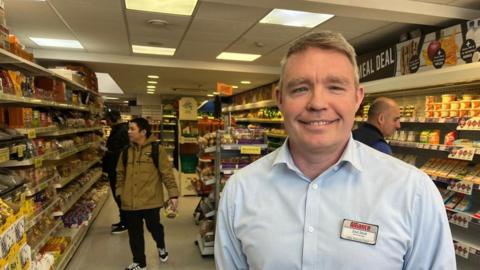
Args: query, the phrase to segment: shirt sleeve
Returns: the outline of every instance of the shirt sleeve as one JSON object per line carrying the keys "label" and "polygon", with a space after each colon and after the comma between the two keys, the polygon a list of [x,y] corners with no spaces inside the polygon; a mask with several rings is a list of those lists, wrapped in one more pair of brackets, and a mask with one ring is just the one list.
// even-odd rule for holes
{"label": "shirt sleeve", "polygon": [[456,269],[456,260],[452,237],[443,201],[436,187],[428,176],[424,174],[420,176],[424,178],[419,188],[419,192],[416,195],[416,200],[413,211],[412,230],[412,241],[405,257],[404,266],[404,270],[421,270],[434,269],[443,270]]}
{"label": "shirt sleeve", "polygon": [[117,162],[116,169],[116,184],[115,189],[116,187],[116,193],[115,191],[116,196],[122,196],[124,186],[125,182],[125,168],[123,162],[123,153],[120,153],[120,157]]}
{"label": "shirt sleeve", "polygon": [[179,193],[178,189],[173,172],[173,169],[169,160],[168,159],[168,155],[164,148],[160,146],[159,149],[159,166],[162,179],[162,181],[167,189],[168,194],[170,199],[171,198],[179,197]]}
{"label": "shirt sleeve", "polygon": [[392,151],[390,146],[386,143],[384,141],[380,141],[370,146],[373,148],[377,150],[386,154],[392,155]]}
{"label": "shirt sleeve", "polygon": [[247,270],[248,268],[245,255],[243,254],[240,241],[236,237],[233,226],[234,214],[234,208],[233,208],[235,197],[232,190],[234,188],[233,175],[226,185],[222,193],[218,210],[214,251],[215,255],[216,269],[223,270]]}

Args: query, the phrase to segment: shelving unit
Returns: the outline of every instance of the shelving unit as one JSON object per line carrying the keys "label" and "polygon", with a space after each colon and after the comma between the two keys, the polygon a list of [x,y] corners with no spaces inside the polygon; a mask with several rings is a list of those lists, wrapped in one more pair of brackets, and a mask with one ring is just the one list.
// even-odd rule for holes
{"label": "shelving unit", "polygon": [[91,167],[100,161],[100,159],[95,159],[79,169],[75,172],[73,173],[69,176],[61,178],[60,179],[54,186],[56,188],[62,188],[66,186],[68,184],[74,179],[78,177],[80,175],[84,173]]}
{"label": "shelving unit", "polygon": [[54,200],[39,213],[26,221],[26,231],[27,231],[31,228],[38,222],[40,218],[42,218],[45,214],[50,213],[57,204],[59,202],[59,198],[58,198]]}
{"label": "shelving unit", "polygon": [[76,195],[65,204],[59,211],[55,211],[52,216],[62,216],[66,214],[70,209],[83,195],[88,190],[94,185],[101,176],[103,172],[99,171],[93,178],[93,179],[83,186],[82,187],[81,189],[77,191]]}
{"label": "shelving unit", "polygon": [[[363,84],[369,100],[379,96],[385,96],[397,99],[400,105],[407,105],[411,101],[423,99],[427,96],[456,93],[456,94],[473,93],[480,85],[480,78],[478,74],[480,63],[474,63],[424,72],[365,83]],[[464,211],[455,208],[446,207],[456,248],[458,269],[477,269],[480,265],[480,227],[479,216],[480,187],[479,183],[467,181],[461,177],[445,177],[454,168],[442,167],[439,164],[437,169],[442,173],[428,172],[432,179],[439,188],[458,194],[468,194],[459,196],[466,196],[472,204],[470,210]],[[420,168],[430,159],[449,160],[461,158],[453,154],[460,149],[470,149],[459,146],[390,140],[393,152],[398,155],[409,155],[415,157],[415,165]],[[444,134],[451,131],[457,131],[459,138],[474,138],[479,134],[474,131],[459,127],[460,119],[456,117],[444,118],[427,118],[422,116],[422,108],[417,108],[417,117],[401,117],[402,128],[416,132],[427,129],[437,129],[441,131],[440,136],[442,143]],[[474,165],[479,164],[480,149],[472,148],[470,159],[467,163],[472,170]],[[367,120],[362,118],[356,118],[357,123]],[[463,252],[462,247],[467,247],[468,252]],[[446,197],[447,203],[451,197]]]}
{"label": "shelving unit", "polygon": [[91,226],[95,220],[98,216],[109,196],[108,192],[97,204],[87,225],[79,228],[73,229],[64,229],[57,234],[64,236],[71,236],[72,241],[67,249],[55,265],[55,269],[61,270],[65,269],[71,259],[80,245]]}

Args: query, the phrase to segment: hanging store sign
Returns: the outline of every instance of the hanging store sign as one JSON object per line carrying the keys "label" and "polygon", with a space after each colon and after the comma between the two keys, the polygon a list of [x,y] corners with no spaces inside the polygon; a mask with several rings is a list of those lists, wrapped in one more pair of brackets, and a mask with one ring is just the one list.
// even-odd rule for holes
{"label": "hanging store sign", "polygon": [[373,52],[363,56],[359,56],[357,61],[360,79],[361,82],[363,82],[385,78],[395,76],[396,64],[396,46],[391,46],[391,47]]}
{"label": "hanging store sign", "polygon": [[217,82],[217,87],[216,85],[217,93],[218,91],[221,95],[230,96],[233,94],[233,87],[230,85],[223,83]]}

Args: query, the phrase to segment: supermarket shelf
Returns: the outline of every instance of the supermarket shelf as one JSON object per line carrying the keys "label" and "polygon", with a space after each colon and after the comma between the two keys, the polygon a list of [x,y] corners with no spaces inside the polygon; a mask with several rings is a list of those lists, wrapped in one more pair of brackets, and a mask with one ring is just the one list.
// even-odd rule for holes
{"label": "supermarket shelf", "polygon": [[21,161],[11,160],[1,163],[0,162],[0,167],[10,167],[29,166],[38,164],[42,165],[41,164],[44,160],[48,160],[52,158],[53,157],[58,155],[58,151],[53,151],[53,152],[39,156],[33,157],[33,158]]}
{"label": "supermarket shelf", "polygon": [[216,146],[211,146],[209,147],[208,147],[204,149],[204,153],[211,153],[216,151]]}
{"label": "supermarket shelf", "polygon": [[56,221],[54,225],[51,229],[47,231],[40,241],[33,246],[32,247],[32,254],[37,254],[40,249],[47,243],[49,239],[57,230],[63,223],[61,219],[60,219]]}
{"label": "supermarket shelf", "polygon": [[229,106],[224,108],[222,108],[222,112],[230,112],[246,110],[253,109],[271,107],[275,107],[276,105],[276,101],[274,100],[264,100],[266,101],[261,101],[259,102],[242,105]]}
{"label": "supermarket shelf", "polygon": [[167,126],[175,126],[178,124],[174,123],[162,123],[162,125]]}
{"label": "supermarket shelf", "polygon": [[469,253],[472,254],[480,255],[480,246],[474,244],[467,238],[463,235],[453,235],[453,240],[469,247]]}
{"label": "supermarket shelf", "polygon": [[179,139],[179,143],[182,144],[197,144],[198,142],[198,138],[196,137],[187,137],[181,136]]}
{"label": "supermarket shelf", "polygon": [[172,130],[163,130],[162,133],[170,133],[174,134],[176,132]]}
{"label": "supermarket shelf", "polygon": [[59,79],[67,83],[70,88],[74,90],[79,90],[93,94],[98,96],[99,94],[73,81],[58,74],[51,70],[45,68],[35,63],[28,60],[22,58],[4,49],[0,49],[0,62],[4,68],[5,67],[21,71],[28,75],[52,77]]}
{"label": "supermarket shelf", "polygon": [[480,212],[465,212],[454,209],[445,208],[447,209],[445,210],[452,212],[460,214],[466,216],[470,217],[471,220],[469,221],[472,223],[480,225]]}
{"label": "supermarket shelf", "polygon": [[162,115],[162,118],[167,118],[174,119],[178,117],[174,115],[173,115]]}
{"label": "supermarket shelf", "polygon": [[0,94],[0,103],[16,103],[32,105],[38,106],[49,107],[61,108],[68,109],[84,111],[90,111],[90,108],[87,106],[78,106],[69,104],[43,100],[36,98],[23,97],[12,95],[1,93]]}
{"label": "supermarket shelf", "polygon": [[[432,174],[429,174],[430,178],[434,181],[444,183],[449,183],[452,181],[463,181],[472,185],[472,189],[475,190],[480,190],[480,184],[478,184],[474,182],[468,181],[464,181],[463,179],[449,178],[436,175]],[[464,192],[459,192],[462,193]]]}
{"label": "supermarket shelf", "polygon": [[392,92],[400,90],[404,90],[413,89],[417,90],[423,88],[429,88],[430,92],[435,87],[441,87],[446,88],[447,85],[454,87],[457,89],[460,85],[465,84],[471,85],[478,84],[478,71],[480,68],[480,63],[471,63],[466,65],[460,65],[422,72],[396,77],[378,80],[362,83],[366,94],[383,93]]}
{"label": "supermarket shelf", "polygon": [[266,144],[224,144],[220,147],[224,150],[239,150],[243,147],[245,146],[254,147],[260,147],[260,149],[267,149],[268,145]]}
{"label": "supermarket shelf", "polygon": [[[435,123],[454,124],[458,124],[459,120],[459,118],[454,118],[456,117],[450,118],[435,118],[415,117],[401,117],[400,120],[401,123]],[[356,117],[355,120],[357,122],[366,122],[367,118],[360,118]]]}
{"label": "supermarket shelf", "polygon": [[48,132],[41,135],[43,136],[47,136],[51,137],[56,136],[61,136],[65,135],[81,133],[85,132],[89,132],[98,130],[102,130],[103,127],[99,126],[98,127],[94,127],[78,128],[68,129],[64,130],[60,130],[52,132]]}
{"label": "supermarket shelf", "polygon": [[56,264],[55,269],[60,270],[65,269],[67,265],[75,253],[78,248],[85,237],[90,227],[98,216],[109,196],[108,193],[103,197],[105,198],[100,199],[92,213],[91,219],[88,221],[88,225],[80,227],[81,228],[71,229],[65,228],[60,234],[67,234],[71,236],[72,241],[71,243],[64,253],[60,258]]}
{"label": "supermarket shelf", "polygon": [[91,142],[84,145],[78,146],[79,147],[74,147],[68,151],[61,153],[53,157],[46,159],[49,160],[61,160],[71,156],[77,153],[85,150],[97,144],[98,142],[98,141],[96,142]]}
{"label": "supermarket shelf", "polygon": [[26,222],[26,231],[27,231],[31,228],[42,218],[44,214],[50,212],[56,205],[59,201],[60,199],[58,198],[54,200],[46,207],[39,213],[34,217],[30,219]]}
{"label": "supermarket shelf", "polygon": [[236,118],[235,121],[238,122],[243,122],[260,123],[283,123],[284,120],[282,119],[269,119],[251,118]]}
{"label": "supermarket shelf", "polygon": [[175,142],[175,140],[173,139],[164,139],[160,141],[167,142]]}
{"label": "supermarket shelf", "polygon": [[196,243],[197,242],[201,255],[204,256],[213,255],[214,253],[214,249],[213,244],[208,243],[204,242],[204,241],[200,234],[198,234]]}
{"label": "supermarket shelf", "polygon": [[42,134],[56,131],[59,128],[55,126],[48,126],[50,127],[45,127],[27,128],[17,128],[16,130],[20,133],[26,135],[32,134],[32,130],[35,135],[39,135]]}
{"label": "supermarket shelf", "polygon": [[286,138],[289,136],[286,134],[278,134],[270,133],[266,133],[267,138],[268,137],[279,138]]}
{"label": "supermarket shelf", "polygon": [[239,170],[240,169],[221,169],[221,171],[220,169],[221,173],[225,174],[230,175],[234,174],[235,172]]}
{"label": "supermarket shelf", "polygon": [[449,152],[452,148],[456,147],[454,146],[443,145],[437,144],[438,145],[432,144],[428,144],[416,142],[410,142],[393,140],[389,140],[391,146],[414,148],[431,150]]}
{"label": "supermarket shelf", "polygon": [[93,178],[91,181],[84,185],[81,189],[77,191],[76,195],[59,211],[53,213],[54,216],[61,216],[65,215],[76,202],[82,197],[85,192],[93,186],[97,180],[101,177],[102,173],[100,170]]}
{"label": "supermarket shelf", "polygon": [[47,188],[50,184],[53,181],[59,176],[55,174],[55,175],[46,180],[42,180],[40,184],[34,187],[29,187],[27,186],[25,195],[28,196],[32,196],[41,191]]}
{"label": "supermarket shelf", "polygon": [[53,186],[56,188],[62,188],[64,187],[80,175],[88,171],[88,169],[100,161],[100,159],[97,159],[92,161],[80,169],[79,169],[74,173],[67,177],[61,178],[58,183],[57,183]]}

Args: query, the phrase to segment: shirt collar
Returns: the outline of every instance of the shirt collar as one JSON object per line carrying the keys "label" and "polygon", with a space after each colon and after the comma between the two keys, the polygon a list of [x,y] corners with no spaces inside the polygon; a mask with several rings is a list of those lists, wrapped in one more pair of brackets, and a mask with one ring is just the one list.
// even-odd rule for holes
{"label": "shirt collar", "polygon": [[[343,164],[347,163],[351,164],[353,168],[354,168],[360,172],[363,171],[363,167],[360,161],[360,154],[358,148],[357,150],[358,146],[355,142],[351,134],[347,144],[347,145],[339,160],[332,166],[337,171]],[[289,138],[287,138],[281,147],[278,149],[277,154],[273,162],[272,166],[283,163],[287,165],[290,169],[294,170],[298,170],[296,165],[294,164],[293,159],[289,150],[288,143]]]}

